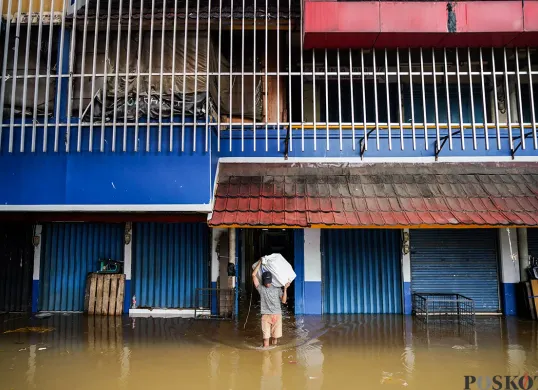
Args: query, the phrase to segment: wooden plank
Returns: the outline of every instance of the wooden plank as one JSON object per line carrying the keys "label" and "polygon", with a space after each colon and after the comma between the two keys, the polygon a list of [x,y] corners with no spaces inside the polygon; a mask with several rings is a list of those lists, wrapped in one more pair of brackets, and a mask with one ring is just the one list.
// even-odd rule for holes
{"label": "wooden plank", "polygon": [[121,315],[123,312],[123,305],[125,289],[125,275],[121,274],[120,277],[118,285],[118,290],[116,306],[116,315]]}
{"label": "wooden plank", "polygon": [[87,313],[88,313],[89,305],[90,291],[91,279],[91,273],[88,273],[86,279],[85,291],[84,302],[84,312]]}
{"label": "wooden plank", "polygon": [[96,305],[95,314],[97,315],[101,315],[103,314],[102,310],[103,296],[103,287],[104,281],[101,275],[97,275],[97,279],[96,300]]}
{"label": "wooden plank", "polygon": [[109,297],[110,289],[111,275],[104,275],[102,276],[103,280],[103,292],[102,315],[108,315],[109,313]]}
{"label": "wooden plank", "polygon": [[97,275],[92,273],[91,275],[90,273],[90,292],[89,301],[88,314],[90,315],[94,315],[95,313],[96,299],[97,279]]}
{"label": "wooden plank", "polygon": [[117,292],[118,280],[118,275],[111,275],[110,286],[109,311],[108,315],[115,316],[116,314]]}

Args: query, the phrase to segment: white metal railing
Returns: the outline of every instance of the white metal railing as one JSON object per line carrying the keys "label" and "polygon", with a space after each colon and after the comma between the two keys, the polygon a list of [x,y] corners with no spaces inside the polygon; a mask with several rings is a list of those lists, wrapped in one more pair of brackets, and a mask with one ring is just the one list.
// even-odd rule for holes
{"label": "white metal railing", "polygon": [[305,51],[302,46],[302,9],[297,1],[273,0],[74,0],[71,6],[67,0],[0,0],[4,16],[0,29],[4,29],[0,94],[0,141],[10,151],[107,151],[150,150],[155,144],[158,151],[196,150],[197,142],[189,142],[188,132],[196,139],[203,137],[203,150],[209,151],[211,136],[215,137],[214,149],[223,150],[257,148],[261,139],[265,150],[281,147],[283,137],[291,148],[329,148],[331,138],[343,149],[349,139],[353,149],[405,149],[499,149],[507,147],[514,153],[519,149],[538,149],[536,126],[538,105],[534,93],[538,85],[538,51],[534,48],[512,49],[464,49],[336,50],[320,49]]}

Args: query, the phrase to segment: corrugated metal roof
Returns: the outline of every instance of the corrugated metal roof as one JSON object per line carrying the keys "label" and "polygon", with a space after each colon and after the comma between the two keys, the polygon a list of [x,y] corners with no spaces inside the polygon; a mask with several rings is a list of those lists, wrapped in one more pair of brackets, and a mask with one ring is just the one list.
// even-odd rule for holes
{"label": "corrugated metal roof", "polygon": [[221,164],[220,168],[213,213],[209,224],[213,226],[290,226],[296,227],[321,226],[381,226],[404,227],[467,225],[472,226],[502,226],[509,225],[538,226],[538,163],[514,163],[492,164],[487,163],[384,164],[378,163],[357,165],[295,164]]}

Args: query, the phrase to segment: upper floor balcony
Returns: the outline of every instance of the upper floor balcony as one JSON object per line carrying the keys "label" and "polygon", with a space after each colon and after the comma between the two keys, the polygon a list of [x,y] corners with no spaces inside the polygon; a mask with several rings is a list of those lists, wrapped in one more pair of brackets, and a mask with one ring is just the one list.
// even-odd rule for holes
{"label": "upper floor balcony", "polygon": [[507,46],[522,47],[533,45],[538,41],[538,0],[493,0],[489,1],[475,0],[453,1],[384,1],[304,0],[304,44],[306,48],[354,48],[463,47],[503,47]]}

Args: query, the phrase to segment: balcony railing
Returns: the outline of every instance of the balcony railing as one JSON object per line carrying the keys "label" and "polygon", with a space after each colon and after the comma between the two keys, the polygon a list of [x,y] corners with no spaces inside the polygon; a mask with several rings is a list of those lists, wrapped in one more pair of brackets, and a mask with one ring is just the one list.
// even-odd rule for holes
{"label": "balcony railing", "polygon": [[503,151],[511,155],[535,153],[538,148],[537,126],[538,114],[538,53],[536,48],[380,49],[303,50],[301,10],[295,3],[276,0],[240,1],[225,0],[132,0],[55,2],[56,18],[44,18],[51,6],[30,0],[31,14],[19,13],[20,0],[4,0],[2,71],[0,90],[0,146],[3,152],[52,152],[207,151],[243,153],[339,151],[346,150],[359,157],[380,149],[399,157],[402,151],[411,155]]}

